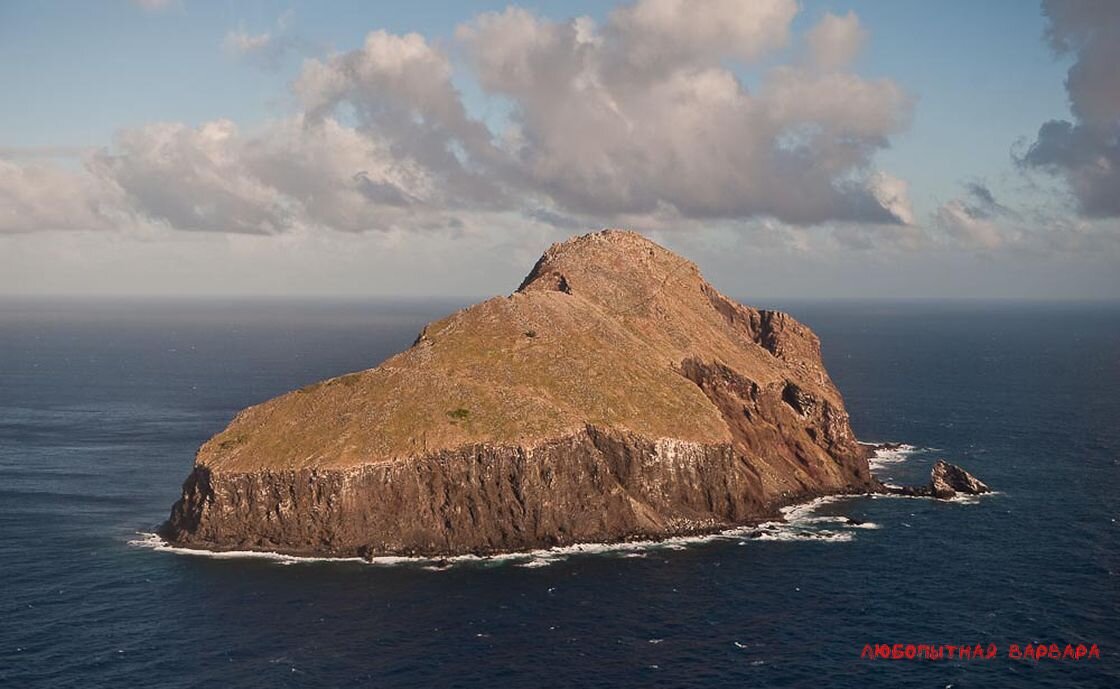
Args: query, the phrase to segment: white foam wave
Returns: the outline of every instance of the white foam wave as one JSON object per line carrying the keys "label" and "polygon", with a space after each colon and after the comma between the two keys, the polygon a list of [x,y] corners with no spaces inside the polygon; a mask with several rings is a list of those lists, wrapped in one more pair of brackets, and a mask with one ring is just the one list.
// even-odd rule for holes
{"label": "white foam wave", "polygon": [[859,523],[848,523],[847,528],[874,530],[882,528],[879,524],[872,522],[861,522]]}
{"label": "white foam wave", "polygon": [[[216,551],[172,546],[157,534],[148,532],[138,532],[139,538],[128,541],[129,545],[182,555],[205,557],[216,559],[241,559],[245,558],[270,560],[285,564],[316,562],[351,562],[370,563],[372,561],[357,557],[343,558],[297,556],[268,551],[254,551],[242,550]],[[374,559],[373,564],[398,564],[414,560],[406,557],[387,556]]]}
{"label": "white foam wave", "polygon": [[764,531],[752,536],[752,540],[760,541],[797,542],[813,541],[826,542],[847,542],[853,540],[853,534],[846,532],[836,532],[824,530],[816,531],[805,531],[778,530],[774,531]]}
{"label": "white foam wave", "polygon": [[[977,504],[985,498],[1003,495],[1001,491],[991,491],[987,493],[974,495],[958,493],[952,498],[940,501],[962,504]],[[870,494],[871,499],[903,499],[926,500],[940,500],[929,495],[920,495],[880,494]]]}
{"label": "white foam wave", "polygon": [[837,495],[839,496],[826,496],[817,498],[806,502],[788,506],[781,508],[780,512],[786,522],[791,523],[801,522],[809,518],[821,507],[851,498],[851,496]]}
{"label": "white foam wave", "polygon": [[963,504],[977,504],[984,498],[1002,495],[1002,492],[998,491],[992,491],[985,493],[972,495],[959,493],[952,498],[947,501]]}
{"label": "white foam wave", "polygon": [[836,524],[845,528],[856,529],[877,529],[882,528],[878,524],[871,522],[858,521],[846,516],[838,515],[828,515],[826,516],[816,516],[803,518],[801,522],[807,524]]}
{"label": "white foam wave", "polygon": [[[466,555],[434,557],[381,556],[367,559],[356,557],[311,557],[261,551],[217,551],[172,546],[156,533],[140,532],[138,538],[128,541],[129,545],[180,555],[225,559],[247,558],[271,560],[284,565],[320,562],[349,562],[380,566],[413,565],[429,571],[443,571],[454,565],[473,563],[511,564],[527,568],[537,568],[563,561],[574,555],[611,555],[627,558],[640,558],[659,550],[682,550],[695,545],[717,541],[738,540],[741,545],[749,541],[784,541],[844,542],[852,540],[852,534],[845,529],[859,528],[868,529],[879,528],[875,524],[851,522],[847,517],[827,515],[818,517],[814,512],[824,506],[853,496],[827,496],[780,509],[784,521],[773,521],[753,526],[738,527],[710,534],[672,537],[664,539],[609,543],[585,543],[543,549],[486,556]],[[846,530],[819,529],[818,524],[836,524]]]}
{"label": "white foam wave", "polygon": [[868,461],[869,466],[873,471],[884,468],[892,464],[897,464],[905,461],[912,456],[920,451],[920,448],[909,444],[899,444],[898,446],[889,448],[882,448],[876,449]]}
{"label": "white foam wave", "polygon": [[519,563],[515,566],[527,568],[536,568],[548,566],[553,563],[551,559],[534,559]]}

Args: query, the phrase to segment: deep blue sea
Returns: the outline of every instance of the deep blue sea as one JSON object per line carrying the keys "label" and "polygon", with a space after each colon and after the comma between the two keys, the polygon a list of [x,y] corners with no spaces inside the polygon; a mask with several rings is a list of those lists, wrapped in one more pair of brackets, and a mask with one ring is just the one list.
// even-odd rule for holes
{"label": "deep blue sea", "polygon": [[[827,366],[845,396],[856,433],[864,440],[906,442],[914,447],[879,464],[882,476],[921,483],[937,457],[960,463],[999,492],[979,500],[944,503],[921,499],[858,498],[829,503],[762,538],[732,537],[697,544],[604,553],[462,563],[441,571],[406,565],[212,558],[164,552],[133,544],[165,518],[199,446],[243,407],[325,377],[369,367],[410,344],[424,323],[465,304],[460,302],[0,301],[0,687],[846,687],[1120,687],[1120,305],[995,303],[778,303],[820,334]],[[865,643],[998,644],[1000,657],[988,660],[861,660]],[[1101,660],[1009,660],[1009,643],[1099,643]],[[838,516],[855,517],[868,529],[845,525]]]}

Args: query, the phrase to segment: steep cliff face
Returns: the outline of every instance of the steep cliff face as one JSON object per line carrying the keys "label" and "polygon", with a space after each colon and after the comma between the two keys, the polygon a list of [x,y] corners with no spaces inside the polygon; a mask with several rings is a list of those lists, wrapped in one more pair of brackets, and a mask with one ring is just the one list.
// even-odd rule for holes
{"label": "steep cliff face", "polygon": [[823,368],[818,340],[809,329],[783,313],[755,310],[729,300],[704,281],[693,264],[634,233],[613,230],[578,237],[548,249],[514,295],[492,299],[426,326],[412,347],[375,368],[325,381],[242,411],[227,428],[205,444],[162,533],[172,543],[218,549],[258,549],[300,554],[346,555],[487,553],[568,544],[706,532],[769,517],[779,506],[808,496],[875,489],[862,448],[854,439],[840,395]]}

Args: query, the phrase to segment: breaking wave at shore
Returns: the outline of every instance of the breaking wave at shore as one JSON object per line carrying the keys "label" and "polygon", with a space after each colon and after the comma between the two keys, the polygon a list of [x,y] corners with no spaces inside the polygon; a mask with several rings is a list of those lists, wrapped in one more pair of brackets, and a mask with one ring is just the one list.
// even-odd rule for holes
{"label": "breaking wave at shore", "polygon": [[[491,566],[509,565],[527,568],[543,567],[566,560],[572,556],[593,555],[633,558],[642,558],[659,551],[680,550],[705,543],[736,541],[742,546],[755,542],[805,542],[840,543],[852,541],[859,530],[874,530],[882,527],[877,523],[857,520],[843,515],[817,513],[825,506],[866,496],[838,495],[822,497],[781,508],[781,519],[707,534],[671,537],[663,539],[604,543],[584,543],[540,549],[491,555],[461,555],[442,557],[413,556],[337,557],[298,556],[275,552],[242,550],[219,551],[173,546],[156,533],[140,532],[128,545],[168,553],[218,559],[263,559],[286,565],[306,563],[345,562],[378,566],[413,566],[428,570],[437,571],[460,565]],[[901,463],[927,450],[906,443],[876,449],[868,463],[873,471]],[[960,495],[951,501],[974,505],[981,497]],[[870,497],[902,497],[871,495]]]}
{"label": "breaking wave at shore", "polygon": [[[900,488],[898,482],[892,479],[888,472],[892,469],[898,468],[912,458],[929,456],[943,451],[933,447],[921,447],[904,443],[861,443],[866,446],[876,448],[868,460],[869,468],[887,487]],[[966,505],[978,504],[984,498],[1003,494],[999,491],[992,491],[977,495],[961,493],[940,501]],[[937,499],[927,495],[908,495],[877,493],[869,496],[874,499],[887,498],[930,500]]]}
{"label": "breaking wave at shore", "polygon": [[321,562],[347,562],[383,566],[411,565],[433,570],[468,564],[488,566],[507,564],[529,568],[545,566],[579,555],[606,555],[620,557],[644,557],[650,553],[660,551],[682,550],[690,546],[719,541],[738,541],[741,546],[754,541],[765,542],[771,541],[846,542],[853,539],[852,529],[876,529],[878,525],[868,522],[860,522],[841,516],[816,516],[813,512],[829,504],[858,496],[828,496],[780,509],[783,520],[733,528],[709,534],[672,537],[663,539],[608,543],[583,543],[537,550],[489,555],[463,555],[439,557],[380,556],[367,559],[358,557],[317,557],[290,555],[276,552],[243,550],[217,551],[173,546],[156,533],[140,532],[128,545],[174,554],[223,559],[253,558],[269,560],[286,565]]}
{"label": "breaking wave at shore", "polygon": [[895,445],[893,444],[889,447],[883,447],[868,443],[876,448],[873,454],[868,460],[869,466],[873,473],[892,465],[898,464],[904,462],[916,454],[922,452],[924,449],[905,443]]}

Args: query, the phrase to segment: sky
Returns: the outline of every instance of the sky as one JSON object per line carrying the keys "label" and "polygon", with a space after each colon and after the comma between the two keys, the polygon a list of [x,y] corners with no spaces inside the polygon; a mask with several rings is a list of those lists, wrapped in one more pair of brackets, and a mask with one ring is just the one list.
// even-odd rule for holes
{"label": "sky", "polygon": [[549,243],[605,227],[633,228],[695,261],[718,289],[742,299],[919,298],[1115,299],[1120,293],[1120,37],[1120,3],[1101,0],[955,2],[766,0],[637,0],[633,2],[203,2],[195,0],[7,2],[0,10],[0,296],[479,296],[510,292]]}

